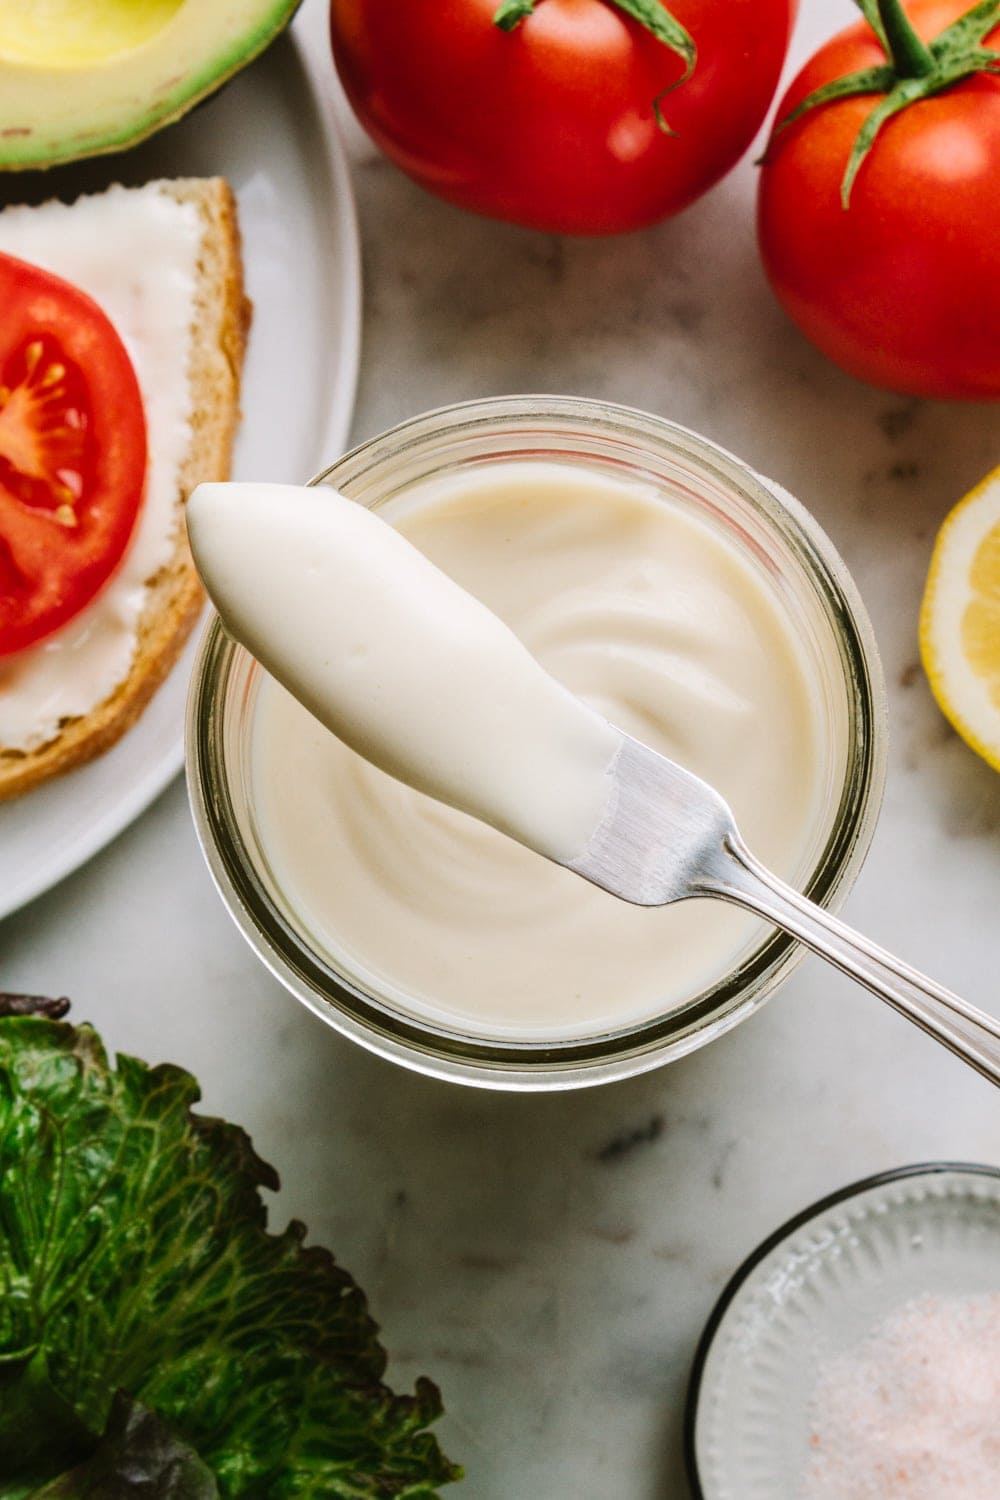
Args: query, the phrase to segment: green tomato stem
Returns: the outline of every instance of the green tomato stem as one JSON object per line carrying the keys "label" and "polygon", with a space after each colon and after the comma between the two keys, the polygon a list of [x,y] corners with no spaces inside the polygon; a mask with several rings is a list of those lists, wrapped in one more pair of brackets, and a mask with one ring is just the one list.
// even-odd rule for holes
{"label": "green tomato stem", "polygon": [[887,122],[904,110],[980,73],[1000,74],[1000,51],[985,47],[985,39],[1000,23],[1000,0],[978,0],[927,46],[916,34],[899,0],[854,0],[886,51],[887,62],[834,78],[813,91],[776,124],[762,160],[768,162],[775,139],[797,120],[835,101],[865,95],[880,96],[855,137],[841,185],[841,200],[845,211],[849,206],[854,180]]}
{"label": "green tomato stem", "polygon": [[[674,17],[661,0],[609,0],[609,3],[643,27],[655,38],[677,54],[684,63],[685,71],[679,82],[684,82],[691,74],[696,63],[697,49],[693,39],[687,31]],[[492,17],[494,25],[509,33],[534,12],[537,0],[501,0]]]}
{"label": "green tomato stem", "polygon": [[[652,102],[652,108],[659,129],[669,136],[675,134],[664,117],[661,105],[662,98],[690,78],[697,62],[697,49],[694,40],[660,0],[608,0],[612,5],[642,26],[655,38],[675,53],[684,64],[684,71],[680,78],[663,89]],[[501,0],[493,15],[493,24],[505,32],[511,32],[526,18],[533,13],[537,0]]]}
{"label": "green tomato stem", "polygon": [[902,7],[901,0],[877,0],[879,13],[885,37],[897,75],[901,78],[917,78],[927,76],[935,69],[935,60],[931,51],[918,36]]}
{"label": "green tomato stem", "polygon": [[493,16],[493,24],[504,31],[511,31],[525,18],[533,12],[535,0],[502,0]]}

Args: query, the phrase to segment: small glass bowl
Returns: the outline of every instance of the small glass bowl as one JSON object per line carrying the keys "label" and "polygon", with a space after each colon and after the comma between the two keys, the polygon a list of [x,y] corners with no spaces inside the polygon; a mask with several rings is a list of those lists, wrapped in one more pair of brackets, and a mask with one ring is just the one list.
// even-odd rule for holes
{"label": "small glass bowl", "polygon": [[[985,1164],[938,1162],[903,1167],[851,1184],[805,1209],[768,1236],[734,1273],[710,1315],[696,1353],[688,1389],[684,1433],[685,1463],[694,1500],[767,1500],[800,1494],[818,1412],[814,1404],[817,1384],[834,1361],[853,1357],[882,1321],[916,1298],[960,1299],[996,1295],[1000,1284],[1000,1170]],[[875,1415],[878,1394],[869,1393]]]}
{"label": "small glass bowl", "polygon": [[[658,417],[606,403],[559,397],[510,397],[464,404],[419,416],[354,449],[314,480],[375,509],[417,482],[490,463],[546,459],[594,468],[653,486],[721,530],[766,578],[794,625],[815,673],[827,729],[827,805],[802,888],[810,898],[833,910],[848,892],[870,843],[885,777],[885,690],[871,627],[850,576],[828,539],[804,508],[731,455],[703,438]],[[477,1086],[517,1090],[552,1090],[595,1084],[640,1073],[701,1047],[757,1010],[802,957],[801,948],[783,933],[772,932],[711,987],[639,1025],[565,1041],[489,1040],[419,1019],[317,950],[276,886],[256,830],[250,760],[254,706],[263,669],[213,619],[201,640],[189,701],[187,735],[188,780],[195,825],[214,880],[236,924],[261,959],[291,992],[336,1029],[382,1056],[427,1074]]]}

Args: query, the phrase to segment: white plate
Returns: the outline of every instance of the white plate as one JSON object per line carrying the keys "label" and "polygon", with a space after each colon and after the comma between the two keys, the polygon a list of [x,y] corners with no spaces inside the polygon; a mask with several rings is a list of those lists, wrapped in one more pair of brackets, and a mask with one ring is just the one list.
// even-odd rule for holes
{"label": "white plate", "polygon": [[[303,482],[342,453],[346,441],[356,388],[360,335],[360,275],[356,219],[348,171],[326,88],[332,68],[322,27],[323,7],[310,3],[292,29],[265,56],[185,121],[125,156],[10,180],[2,185],[8,202],[56,195],[71,198],[116,180],[136,183],[160,176],[224,174],[237,192],[244,240],[244,265],[255,314],[243,380],[243,420],[234,458],[234,477]],[[169,782],[182,766],[184,704],[194,647],[193,641],[136,726],[106,755],[31,794],[0,806],[0,918],[74,870],[133,820]]]}
{"label": "white plate", "polygon": [[686,1441],[689,1476],[697,1500],[794,1500],[807,1459],[811,1395],[821,1368],[832,1358],[856,1349],[875,1324],[907,1301],[925,1292],[964,1296],[1000,1293],[1000,1171],[987,1167],[942,1164],[904,1169],[848,1188],[785,1225],[750,1257],[728,1286],[709,1321],[696,1361],[689,1396]]}

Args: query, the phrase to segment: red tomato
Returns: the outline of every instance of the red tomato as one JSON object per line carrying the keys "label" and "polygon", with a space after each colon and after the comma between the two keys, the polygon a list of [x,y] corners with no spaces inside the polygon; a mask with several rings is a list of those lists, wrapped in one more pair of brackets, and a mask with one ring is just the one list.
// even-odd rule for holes
{"label": "red tomato", "polygon": [[80,611],[111,577],[129,541],[142,499],[146,462],[145,418],[136,377],[122,342],[102,310],[80,290],[35,267],[0,254],[0,657],[44,638]]}
{"label": "red tomato", "polygon": [[726,172],[746,149],[765,115],[780,74],[794,11],[793,0],[667,0],[667,8],[698,45],[693,75],[660,101],[672,135],[658,127],[653,101],[684,75],[682,58],[607,0],[538,0],[537,9],[506,34],[492,23],[498,0],[331,0],[332,46],[342,81],[360,121],[383,151],[426,188],[463,207],[553,233],[608,234],[648,225],[684,207]]}
{"label": "red tomato", "polygon": [[[855,376],[879,386],[919,396],[976,399],[1000,399],[1000,78],[981,72],[907,108],[887,122],[859,169],[846,210],[841,204],[841,184],[855,137],[879,98],[869,94],[822,105],[800,117],[773,140],[759,178],[758,227],[764,266],[780,301],[797,325],[824,353]],[[775,115],[779,121],[814,89],[856,70],[886,63],[885,54],[868,26],[851,26],[821,49],[796,78]],[[969,8],[969,0],[916,0],[905,8],[917,34],[929,41]],[[1000,46],[1000,26],[987,37],[985,46]]]}

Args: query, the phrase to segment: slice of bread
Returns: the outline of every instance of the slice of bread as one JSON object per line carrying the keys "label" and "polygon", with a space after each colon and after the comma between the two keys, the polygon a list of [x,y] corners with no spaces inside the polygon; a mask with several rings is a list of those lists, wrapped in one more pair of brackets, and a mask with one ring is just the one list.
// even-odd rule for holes
{"label": "slice of bread", "polygon": [[[244,293],[236,203],[224,178],[165,180],[145,187],[197,207],[201,228],[195,291],[188,330],[178,330],[178,351],[186,349],[192,405],[187,452],[177,470],[172,556],[147,582],[130,669],[110,694],[84,714],[61,720],[56,733],[43,743],[24,750],[0,744],[0,800],[17,796],[109,749],[136,720],[178,656],[198,616],[204,596],[189,553],[182,506],[197,482],[229,478],[233,440],[239,419],[240,378],[251,309]],[[113,237],[109,237],[108,255],[115,254]]]}

